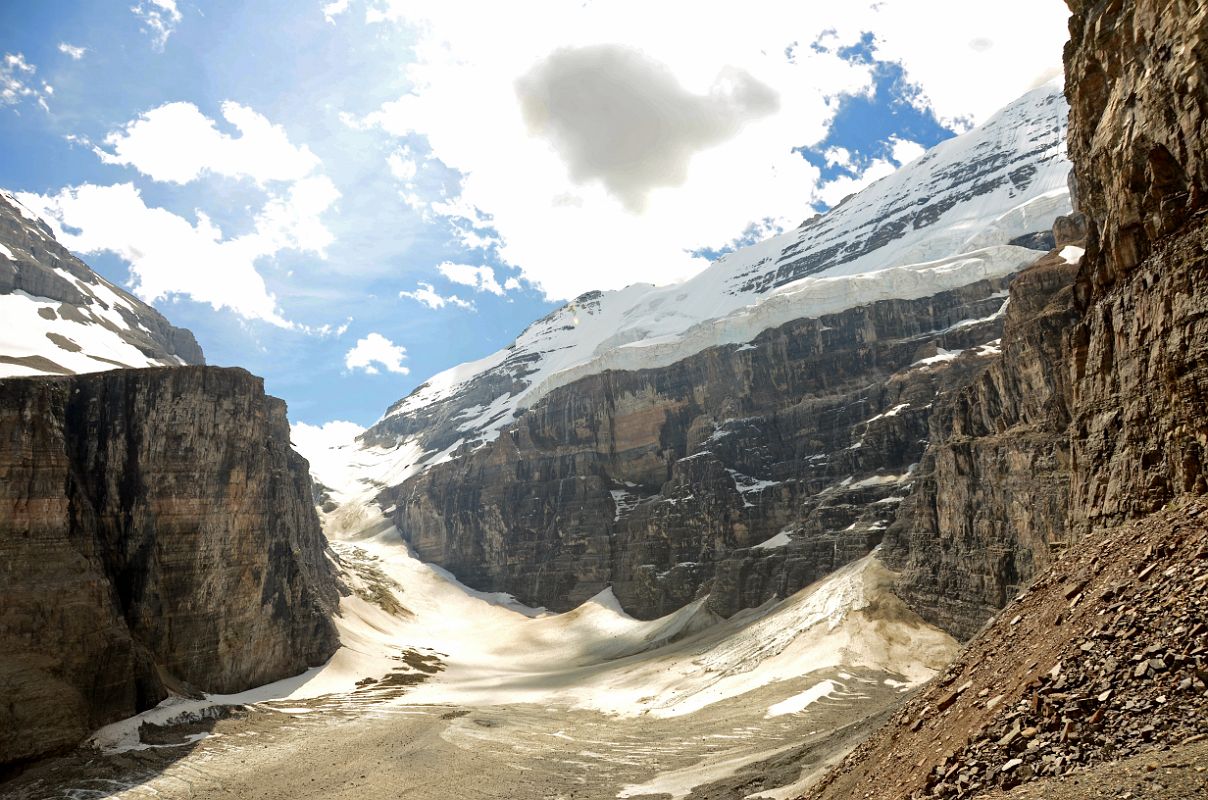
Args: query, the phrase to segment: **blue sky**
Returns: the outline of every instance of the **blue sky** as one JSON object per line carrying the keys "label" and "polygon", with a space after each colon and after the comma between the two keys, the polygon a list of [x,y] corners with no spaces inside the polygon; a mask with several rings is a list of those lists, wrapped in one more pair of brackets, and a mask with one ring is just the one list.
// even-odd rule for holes
{"label": "blue sky", "polygon": [[866,5],[758,3],[715,12],[690,4],[532,2],[522,23],[510,4],[383,0],[137,1],[113,3],[50,1],[0,4],[0,184],[41,210],[95,269],[151,301],[176,324],[193,329],[213,364],[242,366],[264,377],[269,391],[288,400],[293,421],[350,420],[365,426],[430,374],[505,346],[528,323],[581,291],[684,278],[735,244],[797,223],[1015,98],[1057,68],[1064,20],[1060,2],[970,14],[966,3],[920,21],[905,0]]}

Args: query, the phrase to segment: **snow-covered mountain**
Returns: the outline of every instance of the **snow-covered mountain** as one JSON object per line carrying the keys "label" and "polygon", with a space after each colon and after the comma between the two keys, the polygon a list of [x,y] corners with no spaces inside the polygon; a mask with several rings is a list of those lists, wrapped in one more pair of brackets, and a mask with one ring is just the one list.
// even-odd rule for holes
{"label": "snow-covered mountain", "polygon": [[948,141],[798,228],[723,256],[695,277],[669,287],[635,284],[618,291],[587,293],[531,325],[506,349],[435,375],[394,406],[361,440],[372,448],[402,448],[394,460],[382,455],[374,462],[406,460],[407,468],[391,463],[390,480],[394,482],[450,457],[461,445],[478,445],[493,440],[516,415],[555,388],[582,377],[612,369],[638,369],[665,366],[712,346],[748,342],[763,331],[797,319],[829,314],[888,298],[916,299],[1017,271],[1050,246],[1045,235],[1055,217],[1070,212],[1064,140],[1067,110],[1059,82],[1053,81],[1024,95],[976,129]]}
{"label": "snow-covered mountain", "polygon": [[57,242],[50,227],[9,193],[0,190],[0,321],[0,377],[89,373],[125,367],[167,366],[205,363],[202,352],[190,331],[172,326],[162,315],[124,290],[101,277]]}

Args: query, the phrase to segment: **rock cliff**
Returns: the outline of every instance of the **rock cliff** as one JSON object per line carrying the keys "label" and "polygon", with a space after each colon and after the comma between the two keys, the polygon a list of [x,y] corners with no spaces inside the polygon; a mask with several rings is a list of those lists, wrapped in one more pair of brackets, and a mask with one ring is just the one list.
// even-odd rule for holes
{"label": "rock cliff", "polygon": [[[988,491],[983,513],[1004,520],[973,536],[978,516],[959,488],[985,464],[984,456],[946,474],[964,518],[932,499],[940,524],[913,527],[904,582],[924,614],[946,619],[986,595],[984,555],[1000,556],[994,538],[1043,569],[926,692],[914,699],[810,795],[821,798],[990,797],[1025,782],[1043,781],[1026,796],[1084,796],[1093,782],[1109,796],[1134,788],[1125,771],[1100,768],[1114,760],[1142,753],[1147,772],[1157,770],[1156,749],[1167,765],[1202,768],[1208,662],[1204,617],[1208,602],[1208,531],[1204,469],[1208,431],[1208,296],[1206,198],[1208,10],[1203,4],[1146,0],[1069,0],[1071,40],[1066,50],[1066,91],[1071,102],[1070,141],[1079,206],[1087,218],[1087,248],[1071,284],[1053,295],[1038,327],[1068,320],[1064,336],[1052,331],[1030,357],[1004,359],[985,373],[1033,377],[1031,393],[1014,392],[1004,425],[1028,420],[1017,401],[1026,398],[1048,410],[1032,416],[1041,450],[1069,459],[1044,497],[1069,499],[1051,509],[1048,529],[1027,535],[1025,524],[1035,513]],[[1192,797],[1208,791],[1202,775],[1187,767],[1181,774],[1165,769],[1159,780],[1181,780]],[[968,549],[971,538],[978,547],[968,575],[947,566],[949,549]],[[963,392],[980,413],[998,413],[994,398],[974,385]],[[962,443],[956,426],[933,450],[937,463]],[[940,552],[938,578],[921,579],[927,549]],[[1043,471],[1026,482],[1028,498],[1049,483]],[[972,443],[981,452],[994,447],[994,437],[983,431]],[[1014,444],[1000,452],[1020,455]]]}
{"label": "rock cliff", "polygon": [[1203,146],[1208,143],[1205,8],[1160,2],[1071,3],[1071,38],[1067,52],[1067,91],[1071,104],[1069,143],[1079,214],[1059,227],[1063,245],[1086,244],[1080,268],[1038,266],[1014,285],[1002,356],[949,407],[936,413],[918,492],[903,504],[904,513],[887,534],[886,561],[905,571],[899,590],[924,617],[966,638],[1052,558],[1053,550],[1089,531],[1154,511],[1184,493],[1204,493],[1208,438],[1204,410],[1208,354],[1208,301],[1203,284],[1205,169]]}
{"label": "rock cliff", "polygon": [[1131,0],[1112,3],[1071,2],[1071,39],[1067,51],[1067,92],[1072,102],[1070,142],[1082,207],[1093,223],[1076,293],[1081,320],[1073,333],[1073,525],[1082,532],[1153,511],[1181,494],[1208,491],[1208,418],[1205,395],[1208,384],[1208,273],[1204,270],[1208,239],[1204,216],[1208,192],[1208,10],[1200,3]]}
{"label": "rock cliff", "polygon": [[1058,249],[1038,261],[1013,281],[1000,350],[968,384],[940,399],[930,419],[928,445],[923,455],[914,492],[902,503],[901,512],[886,533],[882,558],[901,573],[896,592],[927,619],[963,640],[971,636],[1049,562],[1054,548],[1065,544],[1071,456],[1068,434],[1070,384],[1065,356],[1071,327],[1078,318],[1073,306],[1073,282],[1085,234],[1084,219],[1063,217],[1056,226]]}
{"label": "rock cliff", "polygon": [[115,371],[71,377],[17,378],[0,381],[0,698],[0,767],[74,745],[93,728],[150,707],[165,697],[167,689],[231,692],[292,675],[327,660],[338,644],[331,616],[338,602],[337,585],[313,505],[306,461],[291,450],[284,403],[263,394],[262,382],[242,370],[196,367]]}
{"label": "rock cliff", "polygon": [[981,367],[1001,333],[1007,283],[1004,277],[917,300],[889,300],[778,327],[743,345],[715,347],[661,369],[604,372],[553,390],[488,445],[436,466],[378,497],[422,558],[449,568],[474,587],[512,593],[526,602],[564,611],[611,585],[628,612],[644,617],[660,616],[708,592],[710,608],[721,616],[793,592],[875,547],[911,483],[927,437],[927,423],[935,398]]}

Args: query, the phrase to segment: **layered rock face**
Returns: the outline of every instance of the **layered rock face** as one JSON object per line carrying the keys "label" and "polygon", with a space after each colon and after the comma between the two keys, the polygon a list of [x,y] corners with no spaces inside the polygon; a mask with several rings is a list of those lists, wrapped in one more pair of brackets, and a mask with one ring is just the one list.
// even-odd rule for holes
{"label": "layered rock face", "polygon": [[[887,561],[905,571],[899,590],[925,618],[966,638],[1052,558],[1052,545],[1155,510],[1183,493],[1205,493],[1208,437],[1204,411],[1208,374],[1208,295],[1203,290],[1203,260],[1208,238],[1201,221],[1205,181],[1204,145],[1208,143],[1205,33],[1208,10],[1163,2],[1075,3],[1067,58],[1067,93],[1071,102],[1069,145],[1079,208],[1090,221],[1081,268],[1046,268],[1014,286],[1002,359],[935,417],[919,490],[887,537]],[[1057,229],[1065,243],[1081,244],[1076,217]]]}
{"label": "layered rock face", "polygon": [[171,325],[160,313],[120,288],[102,278],[55,240],[52,229],[9,194],[0,190],[0,314],[6,322],[0,333],[0,375],[67,374],[131,367],[206,363],[201,349],[190,331]]}
{"label": "layered rock face", "polygon": [[523,414],[492,443],[438,465],[378,497],[422,559],[447,567],[476,588],[511,592],[526,603],[569,609],[610,585],[628,612],[645,618],[666,613],[707,592],[712,611],[724,615],[794,591],[875,547],[908,490],[926,441],[930,411],[936,397],[980,370],[1000,337],[1007,277],[916,300],[884,301],[775,328],[746,344],[715,347],[661,369],[604,372],[556,389]]}
{"label": "layered rock face", "polygon": [[929,444],[922,460],[915,489],[886,533],[883,559],[902,573],[896,591],[929,621],[965,640],[1048,564],[1054,547],[1065,543],[1070,478],[1068,344],[1069,330],[1078,317],[1073,306],[1073,282],[1078,265],[1059,255],[1066,248],[1085,243],[1084,221],[1079,217],[1061,219],[1056,226],[1059,250],[1039,260],[1012,282],[1000,354],[965,387],[939,400],[930,421]]}
{"label": "layered rock face", "polygon": [[337,585],[311,499],[307,462],[290,449],[284,402],[264,395],[261,380],[237,369],[181,367],[118,371],[62,378],[19,378],[0,381],[0,697],[0,767],[73,745],[95,727],[150,707],[165,697],[167,688],[231,692],[296,674],[329,658],[338,644],[331,616],[338,602]]}
{"label": "layered rock face", "polygon": [[[1051,394],[1066,397],[1069,423],[1065,531],[1071,545],[980,634],[940,679],[848,758],[811,798],[998,797],[993,791],[1044,778],[1026,796],[1083,796],[1089,791],[1086,768],[1138,753],[1150,764],[1157,749],[1169,752],[1172,763],[1198,768],[1204,758],[1207,652],[1204,643],[1208,574],[1204,468],[1208,438],[1208,226],[1203,215],[1206,193],[1208,9],[1199,3],[1071,0],[1071,41],[1066,50],[1067,94],[1071,101],[1070,142],[1081,208],[1088,216],[1088,247],[1061,315],[1073,313],[1064,346],[1038,355],[1036,367],[1066,378]],[[1203,796],[1204,778],[1187,767],[1193,788],[1180,796]],[[1141,788],[1130,778],[1116,782],[1103,796]],[[998,502],[991,512],[1008,515],[1011,506]]]}
{"label": "layered rock face", "polygon": [[1083,208],[1094,222],[1076,293],[1082,319],[1073,334],[1074,458],[1072,523],[1079,532],[1149,512],[1183,493],[1203,494],[1208,488],[1208,277],[1205,267],[1208,237],[1203,218],[1208,188],[1208,8],[1196,3],[1133,0],[1119,3],[1071,2],[1071,40],[1067,52],[1067,93],[1072,101],[1070,143]]}

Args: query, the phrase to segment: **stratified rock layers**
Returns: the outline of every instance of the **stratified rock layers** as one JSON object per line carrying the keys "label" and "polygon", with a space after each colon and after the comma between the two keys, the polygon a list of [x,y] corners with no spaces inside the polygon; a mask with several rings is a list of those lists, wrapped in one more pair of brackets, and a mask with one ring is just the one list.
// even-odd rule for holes
{"label": "stratified rock layers", "polygon": [[1052,254],[1022,273],[1012,284],[1000,356],[966,386],[939,400],[930,422],[930,443],[922,459],[915,491],[903,503],[898,518],[886,533],[883,559],[901,573],[897,593],[929,621],[962,639],[970,637],[1050,560],[1053,547],[1065,541],[1070,469],[1067,365],[1064,356],[1068,332],[1077,317],[1072,304],[1072,285],[1077,266]]}
{"label": "stratified rock layers", "polygon": [[0,766],[73,745],[95,727],[152,706],[166,696],[165,686],[230,693],[292,675],[325,661],[339,644],[331,616],[338,601],[337,586],[313,506],[306,461],[291,450],[284,403],[263,393],[262,381],[239,369],[186,367],[120,371],[73,377],[0,380],[0,699]]}
{"label": "stratified rock layers", "polygon": [[[1089,795],[1086,768],[1133,754],[1167,750],[1181,759],[1203,753],[1185,749],[1208,736],[1204,708],[1208,663],[1204,643],[1208,588],[1207,479],[1208,442],[1208,157],[1208,6],[1174,0],[1068,0],[1072,15],[1064,68],[1071,107],[1069,144],[1081,208],[1088,218],[1087,249],[1066,301],[1053,294],[1055,313],[1073,316],[1060,348],[1047,347],[1008,366],[1015,374],[1054,375],[1032,399],[1064,398],[1070,426],[1052,441],[1056,451],[1068,453],[1065,515],[1053,514],[1053,531],[1063,524],[1068,547],[1054,557],[1041,537],[1017,536],[1013,545],[1053,565],[977,637],[939,680],[858,749],[810,797],[826,798],[982,797],[1041,777],[1064,776],[1072,796]],[[914,541],[904,585],[924,615],[946,617],[954,603],[977,596],[965,585],[926,594],[927,581],[918,575],[926,551],[962,546],[959,525],[948,524],[939,539]],[[989,495],[987,514],[1022,519],[1022,511]],[[1060,428],[1061,414],[1042,416],[1040,431]],[[1142,784],[1119,780],[1119,794]],[[1202,797],[1201,781],[1188,796]]]}
{"label": "stratified rock layers", "polygon": [[1142,0],[1097,4],[1071,0],[1071,41],[1067,50],[1067,94],[1071,100],[1070,148],[1084,211],[1094,221],[1076,291],[1081,320],[1072,337],[1074,473],[1072,523],[1080,532],[1154,511],[1181,494],[1208,492],[1208,320],[1208,236],[1203,217],[1208,199],[1208,8],[1201,3]]}
{"label": "stratified rock layers", "polygon": [[935,398],[982,369],[993,348],[981,346],[1000,337],[1006,277],[916,300],[889,300],[768,330],[746,345],[714,347],[669,366],[639,371],[608,371],[554,390],[518,418],[492,443],[431,468],[378,498],[422,558],[446,567],[475,588],[509,592],[528,603],[561,610],[573,607],[610,585],[629,613],[644,617],[660,616],[708,592],[711,611],[725,615],[793,592],[874,548],[910,485],[928,435],[928,421]]}

